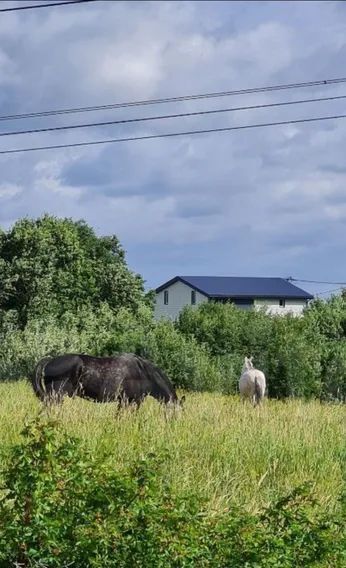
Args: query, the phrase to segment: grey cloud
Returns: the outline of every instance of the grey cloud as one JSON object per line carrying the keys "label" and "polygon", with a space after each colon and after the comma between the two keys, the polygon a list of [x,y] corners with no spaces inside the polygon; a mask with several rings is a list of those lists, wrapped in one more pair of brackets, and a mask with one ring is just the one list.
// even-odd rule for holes
{"label": "grey cloud", "polygon": [[320,170],[328,172],[330,172],[338,174],[342,174],[342,175],[346,174],[346,163],[345,165],[333,164],[327,163],[329,164],[321,164],[320,166]]}
{"label": "grey cloud", "polygon": [[196,195],[196,199],[189,203],[184,203],[184,201],[178,203],[175,210],[175,214],[179,217],[186,218],[201,217],[205,217],[217,215],[221,215],[221,209],[220,205],[214,204],[209,202],[205,203],[199,203],[198,199],[198,195]]}
{"label": "grey cloud", "polygon": [[67,183],[73,186],[79,187],[82,186],[88,187],[101,186],[101,188],[110,184],[112,179],[110,170],[107,163],[104,161],[95,160],[89,161],[84,159],[67,165],[62,173],[62,179]]}

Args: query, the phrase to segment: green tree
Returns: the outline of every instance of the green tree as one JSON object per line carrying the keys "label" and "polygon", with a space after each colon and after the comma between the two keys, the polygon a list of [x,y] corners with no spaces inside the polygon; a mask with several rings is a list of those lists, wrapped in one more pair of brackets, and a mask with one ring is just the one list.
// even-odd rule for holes
{"label": "green tree", "polygon": [[135,311],[145,301],[142,278],[130,271],[126,264],[124,251],[116,236],[100,237],[84,222],[45,215],[37,220],[24,219],[19,221],[7,232],[0,232],[0,310],[17,312],[21,325],[25,325],[30,317],[44,316],[48,314],[61,315],[70,310],[74,312],[85,305],[96,307],[106,301],[112,309],[125,307]]}

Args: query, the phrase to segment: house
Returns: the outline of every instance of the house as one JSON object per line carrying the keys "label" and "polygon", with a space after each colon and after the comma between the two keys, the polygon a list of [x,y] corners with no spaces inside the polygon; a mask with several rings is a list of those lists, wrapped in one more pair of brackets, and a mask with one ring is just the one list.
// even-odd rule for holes
{"label": "house", "polygon": [[241,309],[266,308],[270,314],[283,314],[292,313],[299,316],[313,296],[307,292],[299,288],[283,278],[253,277],[181,276],[177,276],[156,288],[155,315],[156,320],[162,317],[175,319],[183,308],[188,305],[197,306],[203,302],[210,301],[224,302],[230,301]]}

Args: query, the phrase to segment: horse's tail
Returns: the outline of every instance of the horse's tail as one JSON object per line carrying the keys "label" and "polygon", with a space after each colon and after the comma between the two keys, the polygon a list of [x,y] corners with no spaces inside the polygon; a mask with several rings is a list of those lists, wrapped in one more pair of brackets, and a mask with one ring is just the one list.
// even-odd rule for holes
{"label": "horse's tail", "polygon": [[51,360],[51,357],[46,357],[41,359],[36,366],[31,382],[35,393],[38,397],[42,399],[45,397],[46,393],[45,376],[44,376],[46,364]]}
{"label": "horse's tail", "polygon": [[262,392],[260,384],[259,384],[257,376],[255,376],[255,393],[254,397],[255,399],[255,403],[257,406],[260,402],[262,397]]}

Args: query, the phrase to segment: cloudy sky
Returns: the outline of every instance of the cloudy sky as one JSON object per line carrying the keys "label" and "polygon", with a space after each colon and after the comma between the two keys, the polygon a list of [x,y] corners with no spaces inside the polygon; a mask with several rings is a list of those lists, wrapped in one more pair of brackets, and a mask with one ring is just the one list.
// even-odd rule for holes
{"label": "cloudy sky", "polygon": [[[346,119],[210,134],[0,156],[0,225],[6,229],[23,216],[37,217],[44,212],[86,220],[100,234],[116,233],[126,249],[129,266],[144,276],[148,286],[156,286],[177,274],[199,275],[288,276],[311,280],[345,281],[346,209]],[[101,2],[0,14],[0,115],[112,103],[346,77],[346,5],[342,2]],[[342,114],[346,114],[346,99],[291,106],[49,133],[1,137],[0,150],[211,128]],[[216,109],[346,94],[346,84],[193,101],[24,120],[0,121],[0,132]],[[304,285],[311,292],[329,290],[335,286]],[[17,6],[20,2],[1,2],[1,8]]]}

